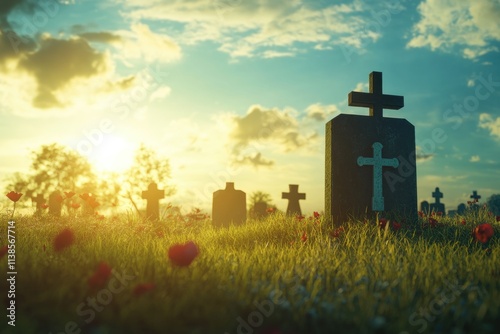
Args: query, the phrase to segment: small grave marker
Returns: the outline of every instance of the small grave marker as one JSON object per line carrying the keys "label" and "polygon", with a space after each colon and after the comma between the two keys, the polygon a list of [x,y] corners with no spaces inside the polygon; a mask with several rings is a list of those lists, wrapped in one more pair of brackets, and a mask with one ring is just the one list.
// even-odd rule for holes
{"label": "small grave marker", "polygon": [[288,202],[286,214],[289,215],[297,215],[301,216],[301,210],[299,200],[303,200],[307,198],[305,193],[299,193],[298,190],[299,185],[290,184],[289,187],[289,191],[288,193],[282,192],[282,199],[288,199]]}
{"label": "small grave marker", "polygon": [[443,198],[443,194],[444,193],[440,192],[439,187],[436,187],[434,192],[432,193],[432,197],[435,198],[435,203],[432,203],[430,206],[430,211],[435,213],[440,212],[444,215],[445,213],[445,205],[439,201],[441,200],[439,199]]}
{"label": "small grave marker", "polygon": [[234,182],[226,182],[226,188],[218,190],[213,193],[212,212],[212,220],[214,225],[220,227],[229,227],[231,224],[240,225],[246,222],[246,195],[244,191],[234,189]]}
{"label": "small grave marker", "polygon": [[146,217],[148,220],[155,221],[159,220],[159,200],[164,198],[164,190],[159,190],[156,183],[154,181],[148,185],[148,190],[142,192],[142,198],[147,200]]}
{"label": "small grave marker", "polygon": [[32,202],[36,203],[36,208],[35,215],[39,216],[40,215],[42,214],[43,207],[41,206],[45,204],[45,200],[43,194],[38,194],[37,196],[32,198]]}
{"label": "small grave marker", "polygon": [[259,201],[254,204],[253,213],[253,214],[256,219],[259,219],[265,217],[267,214],[267,203],[263,201]]}
{"label": "small grave marker", "polygon": [[62,204],[63,198],[59,191],[53,191],[49,196],[49,204],[48,202],[49,208],[49,214],[56,217],[60,217],[61,215]]}
{"label": "small grave marker", "polygon": [[417,221],[417,193],[416,170],[415,130],[413,125],[404,119],[383,117],[383,109],[400,109],[405,105],[403,96],[386,95],[382,91],[382,72],[372,72],[369,77],[370,83],[370,93],[352,92],[348,95],[349,106],[369,107],[369,116],[339,114],[326,124],[325,185],[325,216],[336,224],[342,224],[351,218],[372,217],[377,213],[383,211],[386,217],[403,217],[411,221]]}
{"label": "small grave marker", "polygon": [[428,201],[422,201],[420,207],[420,211],[426,215],[429,215],[430,211],[430,205]]}
{"label": "small grave marker", "polygon": [[470,198],[474,200],[476,202],[480,201],[478,200],[482,198],[481,197],[480,194],[479,196],[476,190],[474,190],[472,194],[471,196],[470,194]]}
{"label": "small grave marker", "polygon": [[466,210],[466,205],[463,203],[462,203],[458,205],[457,210],[457,214],[460,215],[464,215]]}

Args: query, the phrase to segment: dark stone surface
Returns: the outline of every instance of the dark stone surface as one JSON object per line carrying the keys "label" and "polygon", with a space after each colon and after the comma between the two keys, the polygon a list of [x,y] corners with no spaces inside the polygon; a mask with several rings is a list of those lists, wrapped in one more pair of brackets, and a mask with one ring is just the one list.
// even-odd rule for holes
{"label": "dark stone surface", "polygon": [[430,211],[430,205],[428,201],[422,201],[420,205],[420,211],[424,213],[425,215],[429,215]]}
{"label": "dark stone surface", "polygon": [[267,214],[267,203],[262,201],[258,202],[256,202],[253,209],[253,214],[254,218],[259,219],[265,217]]}
{"label": "dark stone surface", "polygon": [[288,193],[282,192],[282,199],[288,199],[288,202],[286,214],[289,215],[301,215],[301,210],[299,200],[307,198],[305,193],[299,193],[298,190],[299,185],[295,185],[291,184],[289,186],[289,191]]}
{"label": "dark stone surface", "polygon": [[440,192],[439,187],[436,187],[434,192],[432,193],[432,197],[435,198],[435,203],[432,203],[430,206],[430,211],[435,213],[440,212],[444,215],[445,213],[445,205],[439,201],[441,200],[439,199],[443,198],[443,194],[444,193]]}
{"label": "dark stone surface", "polygon": [[60,217],[61,216],[62,202],[62,195],[57,191],[53,191],[49,196],[49,204],[48,202],[49,208],[49,214],[56,217]]}
{"label": "dark stone surface", "polygon": [[159,200],[164,198],[164,190],[158,190],[156,182],[151,182],[148,187],[148,190],[142,192],[142,198],[147,200],[146,217],[148,220],[155,221],[159,220]]}
{"label": "dark stone surface", "polygon": [[459,215],[463,215],[465,213],[466,209],[466,205],[463,203],[462,203],[458,205],[457,210],[457,214]]}
{"label": "dark stone surface", "polygon": [[244,191],[234,189],[234,182],[226,182],[226,188],[223,190],[218,190],[213,193],[212,214],[212,219],[214,226],[223,227],[229,227],[231,224],[240,225],[246,222],[246,195]]}
{"label": "dark stone surface", "polygon": [[39,216],[40,215],[41,215],[43,210],[42,205],[45,204],[45,200],[43,194],[38,194],[37,196],[32,198],[32,202],[36,203],[36,208],[35,215]]}
{"label": "dark stone surface", "polygon": [[413,125],[404,119],[351,115],[341,114],[334,118],[326,124],[325,198],[325,216],[331,218],[337,225],[345,222],[351,217],[360,218],[364,216],[373,217],[372,202],[374,177],[373,166],[357,166],[358,157],[373,157],[373,144],[377,142],[383,144],[382,157],[386,159],[398,158],[399,163],[398,168],[388,167],[382,167],[382,191],[384,199],[384,210],[383,215],[387,217],[391,216],[413,220],[417,220],[417,193],[415,151],[415,130]]}

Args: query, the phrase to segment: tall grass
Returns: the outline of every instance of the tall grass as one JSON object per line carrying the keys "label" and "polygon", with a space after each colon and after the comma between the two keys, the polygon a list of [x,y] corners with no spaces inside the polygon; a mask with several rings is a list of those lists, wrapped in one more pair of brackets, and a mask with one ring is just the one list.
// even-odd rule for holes
{"label": "tall grass", "polygon": [[[390,223],[383,230],[374,222],[351,221],[335,234],[334,228],[321,219],[309,218],[301,219],[274,214],[261,221],[250,221],[241,226],[219,229],[212,227],[209,220],[187,221],[179,219],[147,224],[129,214],[101,220],[90,218],[17,217],[16,222],[16,250],[17,280],[16,294],[17,318],[15,331],[2,320],[0,333],[64,333],[68,323],[73,321],[82,333],[355,333],[441,333],[456,332],[494,333],[500,326],[500,258],[498,251],[500,226],[485,210],[470,210],[465,217],[439,218],[437,227],[426,226],[424,218],[416,224],[395,230]],[[106,261],[118,274],[132,277],[123,291],[112,295],[112,301],[97,311],[91,321],[76,310],[84,302],[84,310],[92,308],[85,303],[101,293],[88,287],[87,281],[100,261]],[[175,267],[167,257],[169,246],[192,240],[199,246],[200,254],[189,267]],[[66,226],[75,232],[75,243],[62,252],[54,252],[52,244],[55,236]],[[476,242],[471,235],[473,228],[484,221],[494,225],[495,235],[486,245]],[[142,295],[133,295],[135,285],[146,282],[155,283],[155,289]],[[2,216],[0,230],[4,245],[8,216]],[[0,261],[1,271],[7,272],[7,258]],[[2,280],[2,292],[7,290],[6,282]]]}

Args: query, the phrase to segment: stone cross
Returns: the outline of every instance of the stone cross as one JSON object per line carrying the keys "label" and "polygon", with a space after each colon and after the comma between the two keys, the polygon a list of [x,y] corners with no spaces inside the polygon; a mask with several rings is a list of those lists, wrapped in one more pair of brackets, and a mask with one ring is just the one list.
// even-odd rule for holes
{"label": "stone cross", "polygon": [[365,157],[358,157],[357,162],[358,166],[373,165],[373,184],[372,207],[372,211],[384,211],[384,200],[382,188],[382,167],[385,166],[396,168],[399,166],[399,162],[397,158],[386,159],[382,158],[382,150],[383,146],[380,142],[376,142],[372,145],[373,149],[373,157],[369,158]]}
{"label": "stone cross", "polygon": [[430,211],[433,212],[440,212],[443,214],[445,214],[445,205],[439,201],[441,200],[439,199],[443,198],[443,194],[444,193],[440,192],[439,187],[436,187],[434,192],[432,193],[432,197],[435,198],[435,203],[432,203],[430,206]]}
{"label": "stone cross", "polygon": [[470,198],[475,200],[479,200],[481,197],[482,196],[478,195],[476,190],[474,190],[472,195],[470,195]]}
{"label": "stone cross", "polygon": [[305,193],[298,193],[298,189],[299,185],[295,185],[291,184],[289,186],[289,193],[282,192],[282,199],[288,199],[288,204],[286,214],[289,215],[301,215],[301,210],[299,200],[307,198]]}
{"label": "stone cross", "polygon": [[436,191],[432,193],[432,197],[435,198],[435,202],[436,204],[440,204],[440,198],[443,198],[443,194],[444,193],[440,192],[439,187],[436,187],[435,190]]}
{"label": "stone cross", "polygon": [[156,183],[153,182],[148,185],[148,190],[142,192],[142,198],[147,200],[146,214],[146,218],[152,221],[156,221],[159,220],[159,200],[164,198],[164,190],[159,190]]}
{"label": "stone cross", "polygon": [[[418,215],[416,169],[415,127],[405,119],[384,117],[383,109],[401,109],[404,105],[404,97],[384,94],[382,87],[382,72],[372,72],[369,76],[370,84],[369,93],[357,92],[349,92],[348,99],[350,106],[369,108],[369,116],[340,114],[326,123],[325,142],[325,218],[337,224],[342,224],[352,219],[374,218],[382,209],[386,218],[390,219],[403,216],[409,221],[417,221]],[[382,159],[382,146],[383,155],[391,159]],[[372,169],[360,166],[372,165]]]}
{"label": "stone cross", "polygon": [[32,200],[35,204],[36,202],[36,210],[35,214],[37,215],[41,215],[42,213],[42,205],[45,204],[45,200],[43,194],[38,194],[37,196],[32,198]]}
{"label": "stone cross", "polygon": [[349,106],[368,107],[370,116],[383,118],[383,109],[387,109],[400,110],[404,105],[404,96],[387,95],[382,93],[382,72],[371,72],[369,76],[369,93],[351,91],[348,96],[348,102]]}

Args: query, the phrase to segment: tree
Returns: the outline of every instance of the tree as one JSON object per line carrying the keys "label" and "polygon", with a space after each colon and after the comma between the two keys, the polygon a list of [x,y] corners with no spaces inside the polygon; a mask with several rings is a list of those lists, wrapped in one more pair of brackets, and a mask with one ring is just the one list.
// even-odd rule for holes
{"label": "tree", "polygon": [[487,201],[487,206],[488,206],[490,211],[493,212],[494,215],[499,216],[500,216],[500,194],[493,194]]}
{"label": "tree", "polygon": [[125,196],[130,200],[138,212],[138,208],[135,202],[142,201],[142,191],[147,190],[150,183],[153,182],[157,183],[159,189],[164,189],[166,197],[173,195],[176,189],[171,185],[168,184],[171,174],[170,164],[168,159],[161,157],[152,149],[147,147],[142,143],[136,152],[133,164],[129,170],[125,172],[125,179],[124,186]]}
{"label": "tree", "polygon": [[276,211],[276,207],[272,202],[272,198],[270,194],[260,191],[255,191],[257,192],[253,192],[250,196],[250,205],[249,212],[251,217],[257,217],[258,213],[255,211],[255,207],[256,203],[263,202],[267,203],[267,208],[273,210],[273,212]]}

